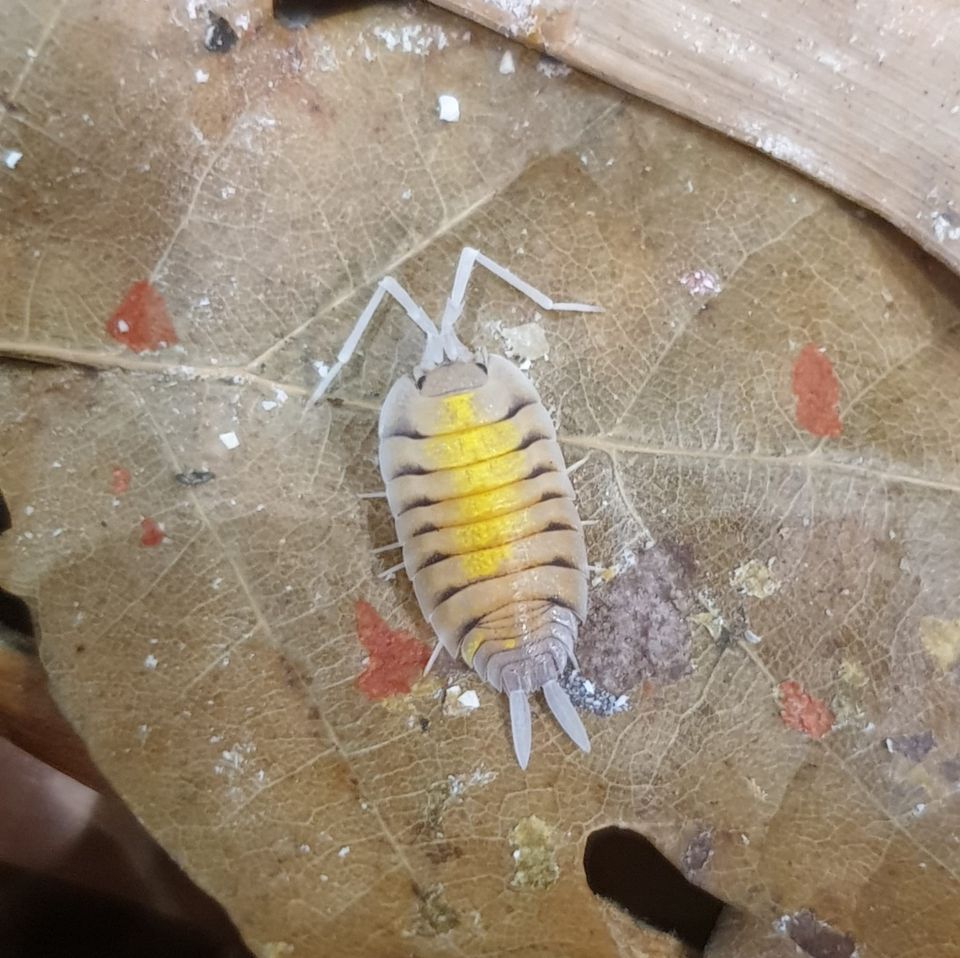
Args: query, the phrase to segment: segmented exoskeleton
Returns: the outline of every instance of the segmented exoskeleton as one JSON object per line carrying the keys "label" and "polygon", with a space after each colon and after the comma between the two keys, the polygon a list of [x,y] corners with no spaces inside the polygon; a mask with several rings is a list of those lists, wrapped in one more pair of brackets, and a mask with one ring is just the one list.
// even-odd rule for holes
{"label": "segmented exoskeleton", "polygon": [[388,572],[404,569],[412,582],[420,609],[440,639],[426,671],[441,648],[463,660],[496,690],[508,693],[515,753],[524,769],[530,753],[531,723],[528,695],[541,689],[552,712],[572,740],[586,752],[591,747],[583,724],[558,681],[570,661],[575,662],[574,644],[587,607],[587,563],[582,527],[574,502],[574,493],[552,423],[531,381],[507,358],[471,351],[457,338],[453,327],[462,312],[468,278],[475,263],[484,266],[545,309],[590,312],[599,307],[554,301],[475,249],[464,248],[439,329],[392,277],[383,278],[333,365],[311,397],[311,404],[322,396],[354,351],[383,295],[392,294],[427,337],[419,366],[395,383],[384,401],[379,420],[379,463],[403,561]]}

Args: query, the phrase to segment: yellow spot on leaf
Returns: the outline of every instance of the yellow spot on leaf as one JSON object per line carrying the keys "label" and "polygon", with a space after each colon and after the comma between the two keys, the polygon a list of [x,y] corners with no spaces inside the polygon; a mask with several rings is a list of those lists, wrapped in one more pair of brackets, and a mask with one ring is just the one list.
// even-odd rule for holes
{"label": "yellow spot on leaf", "polygon": [[772,567],[775,560],[771,558],[766,565],[755,559],[749,560],[734,571],[731,581],[733,586],[738,592],[757,598],[767,598],[777,593],[781,587],[781,582],[772,574]]}
{"label": "yellow spot on leaf", "polygon": [[515,888],[548,888],[556,882],[559,875],[552,829],[543,821],[534,815],[520,820],[512,830],[509,837],[513,849],[514,875],[510,885]]}
{"label": "yellow spot on leaf", "polygon": [[920,639],[924,648],[939,670],[946,672],[950,670],[960,662],[960,619],[945,620],[934,617],[922,617],[920,623]]}
{"label": "yellow spot on leaf", "polygon": [[690,616],[689,621],[696,625],[702,626],[715,641],[720,639],[724,626],[724,621],[721,615],[716,610],[698,613]]}
{"label": "yellow spot on leaf", "polygon": [[837,674],[841,682],[853,688],[862,688],[866,686],[869,680],[867,675],[860,663],[854,659],[845,659],[841,661]]}

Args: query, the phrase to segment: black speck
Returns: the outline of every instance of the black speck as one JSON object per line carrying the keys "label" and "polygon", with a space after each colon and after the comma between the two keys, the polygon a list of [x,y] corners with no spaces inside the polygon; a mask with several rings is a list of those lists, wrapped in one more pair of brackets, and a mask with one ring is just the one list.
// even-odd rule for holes
{"label": "black speck", "polygon": [[177,473],[174,479],[179,483],[186,486],[195,486],[204,484],[216,478],[215,474],[209,471],[203,470],[190,470],[189,472]]}
{"label": "black speck", "polygon": [[425,717],[419,717],[419,724],[421,732],[425,733],[428,731],[430,723],[429,719]]}
{"label": "black speck", "polygon": [[204,36],[204,46],[209,52],[218,53],[227,53],[234,47],[238,39],[238,35],[225,17],[216,15],[210,12],[210,21]]}

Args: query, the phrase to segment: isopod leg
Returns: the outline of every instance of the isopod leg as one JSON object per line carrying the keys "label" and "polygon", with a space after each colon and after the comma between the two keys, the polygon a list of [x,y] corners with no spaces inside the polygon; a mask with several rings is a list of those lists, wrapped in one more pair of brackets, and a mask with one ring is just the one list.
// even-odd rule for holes
{"label": "isopod leg", "polygon": [[445,309],[441,326],[441,333],[452,332],[452,328],[462,311],[466,291],[473,268],[477,265],[482,266],[545,310],[581,312],[601,312],[602,308],[595,305],[576,303],[559,303],[519,277],[510,270],[496,262],[474,248],[465,247],[461,253],[455,275],[453,287]]}
{"label": "isopod leg", "polygon": [[385,580],[390,579],[398,572],[405,568],[405,562],[401,562],[379,573],[378,577]]}
{"label": "isopod leg", "polygon": [[423,674],[425,676],[429,673],[435,664],[443,648],[443,644],[441,641],[437,640],[436,644],[432,652],[424,669]]}
{"label": "isopod leg", "polygon": [[343,367],[353,355],[378,306],[386,295],[390,295],[399,302],[409,317],[427,336],[429,340],[439,340],[438,332],[434,324],[406,291],[393,277],[387,276],[380,280],[376,288],[339,352],[336,361],[314,390],[307,404],[307,408],[311,407],[323,396]]}
{"label": "isopod leg", "polygon": [[554,679],[544,684],[543,690],[546,701],[553,714],[561,727],[576,745],[585,752],[589,752],[591,748],[589,738],[581,720],[567,694]]}
{"label": "isopod leg", "polygon": [[399,542],[395,542],[372,550],[372,554],[375,555],[386,553],[401,548],[401,544]]}
{"label": "isopod leg", "polygon": [[531,713],[527,695],[523,690],[516,689],[509,692],[509,701],[513,742],[517,761],[522,769],[526,769],[529,759],[532,735],[531,726]]}

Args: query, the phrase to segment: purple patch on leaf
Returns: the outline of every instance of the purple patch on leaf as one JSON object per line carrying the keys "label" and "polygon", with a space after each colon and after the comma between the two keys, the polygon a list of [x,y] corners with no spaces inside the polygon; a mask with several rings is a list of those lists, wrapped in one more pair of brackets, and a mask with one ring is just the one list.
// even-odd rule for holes
{"label": "purple patch on leaf", "polygon": [[811,911],[803,910],[788,918],[784,923],[784,930],[799,948],[812,958],[854,958],[856,951],[856,943],[850,937],[835,930],[820,920]]}
{"label": "purple patch on leaf", "polygon": [[926,730],[919,733],[888,737],[884,742],[885,746],[890,752],[901,755],[914,762],[921,762],[936,745],[932,731]]}

